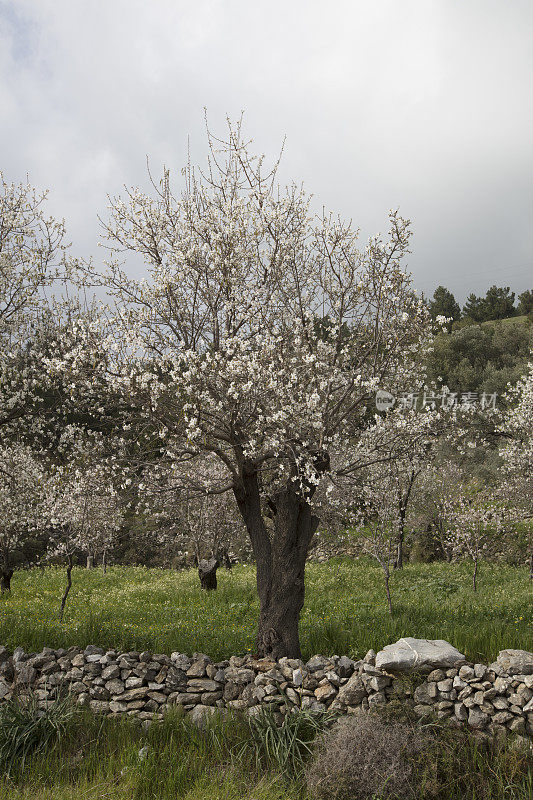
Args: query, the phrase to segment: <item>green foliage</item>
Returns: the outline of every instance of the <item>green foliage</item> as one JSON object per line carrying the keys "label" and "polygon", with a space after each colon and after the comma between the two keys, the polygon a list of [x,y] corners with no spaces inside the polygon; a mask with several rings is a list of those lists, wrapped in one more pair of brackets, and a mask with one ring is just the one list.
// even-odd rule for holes
{"label": "green foliage", "polygon": [[[237,566],[230,572],[219,570],[219,587],[216,592],[201,591],[196,570],[182,571],[111,567],[105,575],[99,570],[73,569],[73,584],[63,624],[57,618],[57,608],[64,586],[64,570],[54,568],[17,572],[13,578],[11,596],[0,596],[0,641],[11,648],[21,645],[29,651],[40,651],[43,646],[66,647],[91,643],[128,650],[205,652],[215,660],[253,651],[258,610],[254,568]],[[306,599],[299,626],[304,655],[339,653],[361,658],[370,647],[375,650],[404,636],[445,638],[476,661],[491,661],[505,646],[533,650],[533,624],[527,612],[531,604],[531,588],[527,568],[487,562],[480,565],[478,592],[472,593],[470,563],[407,563],[403,570],[392,571],[391,585],[395,614],[390,617],[383,592],[381,568],[372,561],[343,558],[322,564],[308,563],[306,570]]]}
{"label": "green foliage", "polygon": [[515,293],[510,291],[510,287],[498,287],[494,285],[488,289],[484,298],[478,297],[472,292],[468,297],[463,309],[463,316],[474,322],[482,322],[490,320],[499,320],[514,316],[516,309],[514,305]]}
{"label": "green foliage", "polygon": [[517,314],[524,315],[530,314],[533,310],[533,290],[527,290],[518,296]]}
{"label": "green foliage", "polygon": [[510,325],[500,322],[482,325],[467,325],[448,334],[439,334],[435,339],[433,352],[429,355],[427,364],[429,381],[448,386],[451,391],[458,392],[473,391],[504,394],[508,382],[515,383],[526,370],[533,344],[533,328],[527,320],[520,322],[517,319],[516,324]]}
{"label": "green foliage", "polygon": [[486,319],[485,314],[483,298],[476,296],[474,293],[470,293],[463,308],[463,316],[475,322],[480,322]]}

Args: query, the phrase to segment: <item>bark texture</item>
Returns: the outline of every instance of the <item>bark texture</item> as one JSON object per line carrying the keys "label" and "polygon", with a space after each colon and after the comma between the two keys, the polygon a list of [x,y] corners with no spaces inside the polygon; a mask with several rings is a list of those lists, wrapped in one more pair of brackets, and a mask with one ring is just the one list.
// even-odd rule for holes
{"label": "bark texture", "polygon": [[0,572],[0,593],[9,593],[11,590],[11,581],[13,574],[13,569],[7,568],[3,568]]}
{"label": "bark texture", "polygon": [[[305,597],[305,565],[310,544],[319,522],[318,518],[313,514],[310,502],[314,489],[310,488],[304,492],[296,491],[290,481],[285,488],[270,498],[268,503],[272,516],[267,522],[262,512],[259,478],[257,471],[253,466],[245,464],[242,473],[242,484],[235,489],[235,495],[250,537],[256,561],[257,581],[260,609],[256,642],[256,654],[260,657],[268,656],[277,659],[284,657],[301,658],[299,635],[299,620]],[[317,461],[317,470],[323,471],[329,463],[326,456]]]}
{"label": "bark texture", "polygon": [[202,589],[208,590],[217,590],[217,577],[216,573],[219,565],[218,559],[212,558],[210,559],[200,559],[198,566],[198,571]]}

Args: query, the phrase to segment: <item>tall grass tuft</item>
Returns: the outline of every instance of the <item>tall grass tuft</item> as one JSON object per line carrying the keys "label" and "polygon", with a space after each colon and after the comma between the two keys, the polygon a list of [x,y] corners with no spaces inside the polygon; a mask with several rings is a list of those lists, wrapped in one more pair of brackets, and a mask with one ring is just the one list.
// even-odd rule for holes
{"label": "tall grass tuft", "polygon": [[61,699],[49,704],[46,709],[39,708],[38,699],[33,693],[22,697],[13,697],[3,704],[0,710],[0,766],[9,777],[16,764],[18,770],[23,770],[27,759],[34,754],[45,751],[53,744],[57,743],[66,731],[69,723],[77,711],[70,698]]}
{"label": "tall grass tuft", "polygon": [[263,707],[259,713],[248,718],[251,736],[245,748],[253,747],[256,757],[257,769],[263,768],[281,775],[288,781],[300,779],[313,750],[315,738],[334,722],[338,717],[337,713],[324,711],[299,710],[285,715],[281,722],[275,710]]}

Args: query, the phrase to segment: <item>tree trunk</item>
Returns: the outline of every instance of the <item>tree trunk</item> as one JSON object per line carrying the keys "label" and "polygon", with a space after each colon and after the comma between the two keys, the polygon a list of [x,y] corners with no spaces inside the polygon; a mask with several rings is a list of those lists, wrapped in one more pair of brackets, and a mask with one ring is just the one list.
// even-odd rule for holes
{"label": "tree trunk", "polygon": [[61,602],[59,618],[61,622],[63,619],[64,610],[67,599],[70,589],[72,585],[71,575],[73,564],[72,556],[69,555],[66,573],[67,577],[67,583]]}
{"label": "tree trunk", "polygon": [[102,554],[102,570],[103,574],[106,574],[107,570],[107,563],[106,550],[104,550]]}
{"label": "tree trunk", "polygon": [[533,581],[533,550],[530,554],[529,563],[529,579]]}
{"label": "tree trunk", "polygon": [[384,570],[384,576],[386,593],[388,605],[389,613],[392,617],[393,613],[392,605],[389,582],[390,580],[390,574],[388,568]]}
{"label": "tree trunk", "polygon": [[217,559],[212,558],[208,560],[204,559],[199,560],[198,571],[202,589],[209,590],[217,590],[217,578],[216,573],[219,563]]}
{"label": "tree trunk", "polygon": [[404,532],[403,523],[398,534],[396,558],[394,565],[395,569],[403,569],[403,554]]}
{"label": "tree trunk", "polygon": [[9,568],[3,568],[0,572],[0,593],[11,593],[11,579],[13,575],[13,570]]}
{"label": "tree trunk", "polygon": [[94,556],[93,554],[89,554],[88,556],[87,554],[86,565],[86,569],[92,569],[94,566]]}
{"label": "tree trunk", "polygon": [[256,641],[256,654],[260,657],[266,656],[277,659],[283,656],[297,658],[301,657],[298,626],[300,614],[304,602],[305,586],[304,580],[305,564],[310,543],[318,524],[318,518],[313,515],[309,503],[289,485],[275,496],[271,504],[274,514],[272,538],[269,534],[262,516],[257,473],[244,474],[244,494],[236,492],[237,501],[247,527],[253,548],[256,562],[257,585],[260,603],[260,611]]}
{"label": "tree trunk", "polygon": [[477,591],[477,578],[478,562],[476,559],[474,563],[473,580],[473,592]]}
{"label": "tree trunk", "polygon": [[396,556],[394,564],[394,569],[403,569],[403,549],[405,530],[405,510],[400,503],[399,514],[399,519],[397,540],[396,549]]}

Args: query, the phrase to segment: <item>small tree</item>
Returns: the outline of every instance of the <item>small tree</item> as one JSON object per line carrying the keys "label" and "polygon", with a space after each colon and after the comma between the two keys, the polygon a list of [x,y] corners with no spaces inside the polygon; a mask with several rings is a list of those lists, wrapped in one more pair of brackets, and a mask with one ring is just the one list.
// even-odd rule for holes
{"label": "small tree", "polygon": [[17,444],[0,448],[0,589],[2,593],[11,591],[11,580],[15,567],[15,556],[20,556],[23,548],[31,532],[43,528],[45,521],[45,485],[43,469],[28,447]]}
{"label": "small tree", "polygon": [[448,289],[443,286],[438,286],[434,293],[433,297],[429,304],[430,315],[434,322],[440,316],[446,317],[449,321],[447,330],[451,330],[453,322],[460,319],[461,313],[460,305],[456,301],[454,296]]}
{"label": "small tree", "polygon": [[160,548],[175,550],[177,546],[181,552],[193,553],[195,563],[198,568],[202,587],[208,589],[216,588],[216,570],[221,563],[231,567],[229,552],[232,548],[245,549],[246,531],[233,499],[227,492],[206,494],[204,486],[207,479],[213,487],[219,479],[223,486],[225,476],[212,458],[196,465],[198,472],[192,475],[185,469],[173,469],[161,462],[144,470],[138,509],[145,518],[154,522]]}
{"label": "small tree", "polygon": [[65,562],[67,582],[60,606],[60,619],[62,620],[66,603],[72,584],[72,571],[77,555],[82,554],[86,556],[106,553],[111,546],[122,522],[122,516],[113,482],[113,475],[108,464],[99,460],[98,447],[80,452],[77,461],[66,467],[60,466],[55,469],[50,480],[51,512],[51,522],[53,526],[48,558]]}
{"label": "small tree", "polygon": [[[500,431],[504,436],[500,451],[503,461],[503,491],[524,519],[533,519],[533,363],[530,363],[528,371],[507,394],[509,409],[502,415]],[[529,547],[529,569],[530,579],[533,580],[533,531],[531,532]]]}
{"label": "small tree", "polygon": [[479,561],[485,556],[493,554],[498,551],[499,538],[506,515],[504,504],[493,499],[493,491],[487,488],[481,487],[475,481],[464,485],[462,492],[453,496],[447,503],[447,515],[449,526],[446,537],[454,557],[468,557],[473,563],[472,584],[473,590],[477,591],[477,578]]}
{"label": "small tree", "polygon": [[518,296],[517,314],[521,315],[525,315],[530,314],[533,310],[533,290],[526,290]]}

